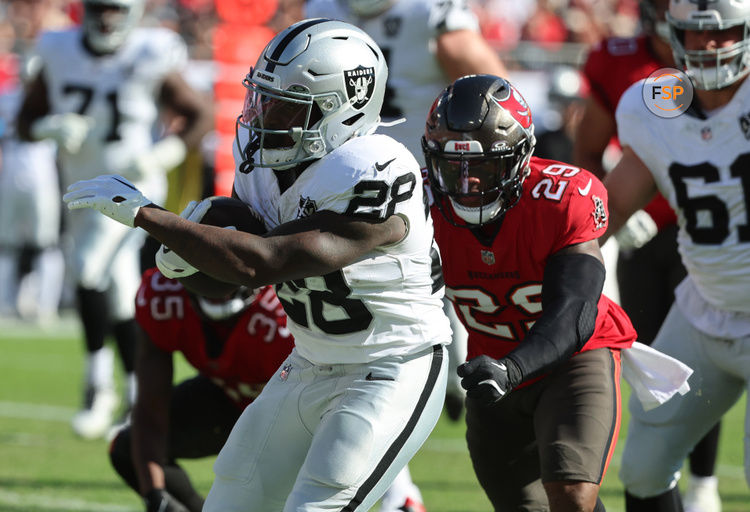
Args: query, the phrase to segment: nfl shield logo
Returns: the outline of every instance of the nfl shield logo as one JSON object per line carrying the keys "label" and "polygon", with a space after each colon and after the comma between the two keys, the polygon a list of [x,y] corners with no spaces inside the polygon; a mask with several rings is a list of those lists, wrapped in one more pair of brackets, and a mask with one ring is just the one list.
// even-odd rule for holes
{"label": "nfl shield logo", "polygon": [[358,66],[357,68],[344,71],[344,76],[347,94],[354,109],[362,109],[369,101],[373,93],[375,85],[375,74],[374,67],[368,67]]}
{"label": "nfl shield logo", "polygon": [[481,250],[481,258],[484,263],[488,265],[492,265],[495,264],[495,257],[493,252],[489,250]]}
{"label": "nfl shield logo", "polygon": [[282,369],[279,375],[280,380],[285,381],[286,381],[292,369],[292,365],[290,364],[286,364]]}

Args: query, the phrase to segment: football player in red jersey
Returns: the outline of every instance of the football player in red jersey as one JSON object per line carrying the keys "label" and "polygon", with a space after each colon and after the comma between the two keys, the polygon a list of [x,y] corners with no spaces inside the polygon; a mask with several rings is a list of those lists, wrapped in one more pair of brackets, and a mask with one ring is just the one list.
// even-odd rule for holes
{"label": "football player in red jersey", "polygon": [[532,158],[535,141],[529,108],[520,93],[506,80],[492,75],[473,75],[458,79],[437,98],[427,118],[423,147],[434,204],[432,208],[436,239],[441,249],[446,290],[469,334],[468,361],[458,368],[467,392],[467,443],[477,476],[496,511],[537,510],[605,510],[597,492],[617,440],[620,417],[620,350],[631,346],[637,335],[623,310],[601,293],[605,272],[597,238],[607,230],[607,193],[600,181],[587,171],[561,162]]}
{"label": "football player in red jersey", "polygon": [[[675,66],[669,39],[669,29],[665,16],[670,0],[641,0],[639,4],[642,32],[639,36],[630,38],[611,38],[602,42],[590,52],[583,69],[590,86],[591,95],[587,101],[574,143],[574,163],[592,171],[601,179],[606,174],[602,161],[605,149],[616,136],[615,110],[622,95],[629,86],[661,68]],[[674,300],[674,289],[685,277],[686,271],[677,249],[677,218],[667,201],[660,193],[640,211],[636,212],[616,235],[620,248],[617,263],[617,279],[621,304],[632,320],[641,343],[651,344],[663,322]],[[698,443],[689,457],[690,474],[685,502],[687,512],[706,512],[720,510],[716,478],[714,474],[720,427],[719,423]],[[710,509],[692,504],[707,501],[715,503]]]}
{"label": "football player in red jersey", "polygon": [[583,68],[584,77],[589,81],[590,93],[574,151],[574,158],[578,164],[600,177],[605,174],[602,159],[605,150],[616,133],[615,110],[621,96],[632,83],[644,78],[657,69],[674,65],[669,39],[668,28],[664,17],[668,4],[668,0],[641,0],[639,6],[643,30],[641,34],[632,38],[612,37],[601,42],[591,49]]}
{"label": "football player in red jersey", "polygon": [[[573,163],[589,170],[602,180],[606,172],[603,162],[603,156],[608,145],[613,141],[618,145],[616,135],[615,110],[623,93],[632,84],[660,68],[674,66],[664,14],[669,0],[640,0],[642,35],[630,38],[611,38],[603,41],[591,51],[583,68],[584,75],[589,83],[591,94],[586,103],[583,116],[575,138]],[[620,250],[617,267],[620,302],[631,318],[639,334],[639,341],[648,344],[652,342],[672,303],[674,287],[684,278],[685,272],[676,249],[676,216],[662,195],[658,195],[617,234]]]}
{"label": "football player in red jersey", "polygon": [[[227,300],[211,300],[188,293],[178,281],[166,278],[155,268],[145,272],[136,299],[136,319],[141,329],[136,364],[139,393],[132,414],[132,424],[119,431],[111,445],[110,454],[112,465],[130,487],[144,496],[147,511],[200,512],[204,500],[192,486],[186,474],[175,459],[204,457],[218,454],[241,412],[260,392],[266,382],[273,376],[292,350],[293,339],[286,327],[286,315],[271,286],[251,292],[244,288]],[[174,352],[181,352],[199,374],[172,387]]]}
{"label": "football player in red jersey", "polygon": [[[583,116],[575,137],[573,163],[589,170],[602,180],[606,172],[603,162],[604,151],[613,140],[619,148],[616,136],[615,111],[621,96],[630,85],[661,68],[674,66],[665,14],[669,0],[641,0],[639,5],[643,30],[641,35],[630,38],[608,38],[592,49],[583,68],[583,73],[589,84],[591,93],[586,103]],[[648,344],[652,342],[672,303],[674,287],[685,277],[685,270],[677,253],[676,236],[676,215],[662,195],[658,195],[618,233],[620,252],[618,259],[617,272],[620,302],[631,318],[639,334],[639,341]]]}
{"label": "football player in red jersey", "polygon": [[[243,409],[252,402],[270,378],[285,371],[279,368],[293,349],[293,338],[286,327],[286,314],[271,285],[251,292],[244,287],[227,299],[209,299],[189,293],[177,280],[166,278],[155,267],[144,273],[136,301],[136,319],[141,329],[136,365],[139,393],[133,412],[132,423],[119,431],[110,446],[110,457],[113,466],[129,486],[144,497],[147,512],[201,512],[204,498],[193,488],[185,471],[177,464],[176,459],[205,457],[218,454]],[[402,511],[425,511],[418,487],[412,482],[408,470],[404,468],[386,493],[389,500],[404,503]],[[172,387],[173,355],[180,351],[199,374]]]}

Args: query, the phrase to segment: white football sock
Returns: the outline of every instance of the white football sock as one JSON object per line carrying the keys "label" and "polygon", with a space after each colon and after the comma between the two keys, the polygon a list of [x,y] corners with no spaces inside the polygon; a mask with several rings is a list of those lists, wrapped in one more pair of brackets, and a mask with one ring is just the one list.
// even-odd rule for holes
{"label": "white football sock", "polygon": [[0,314],[13,314],[16,310],[16,303],[18,291],[18,252],[8,248],[4,248],[0,250],[0,283],[3,283],[0,287]]}
{"label": "white football sock", "polygon": [[95,389],[114,388],[114,353],[111,348],[106,346],[89,354],[87,363],[87,384]]}
{"label": "white football sock", "polygon": [[38,275],[38,288],[36,292],[38,308],[38,315],[43,316],[56,315],[62,295],[64,279],[64,259],[60,248],[46,248],[37,257],[34,262],[34,269]]}

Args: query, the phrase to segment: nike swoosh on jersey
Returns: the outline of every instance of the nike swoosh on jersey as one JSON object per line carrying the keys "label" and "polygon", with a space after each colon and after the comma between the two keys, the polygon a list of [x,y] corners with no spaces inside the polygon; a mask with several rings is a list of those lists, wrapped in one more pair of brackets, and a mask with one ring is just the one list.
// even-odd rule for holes
{"label": "nike swoosh on jersey", "polygon": [[376,171],[379,172],[383,171],[389,164],[395,160],[395,158],[392,159],[388,161],[383,164],[377,163],[378,162],[375,163]]}
{"label": "nike swoosh on jersey", "polygon": [[589,192],[592,184],[592,179],[590,178],[587,184],[584,188],[578,187],[578,191],[582,196],[586,196]]}

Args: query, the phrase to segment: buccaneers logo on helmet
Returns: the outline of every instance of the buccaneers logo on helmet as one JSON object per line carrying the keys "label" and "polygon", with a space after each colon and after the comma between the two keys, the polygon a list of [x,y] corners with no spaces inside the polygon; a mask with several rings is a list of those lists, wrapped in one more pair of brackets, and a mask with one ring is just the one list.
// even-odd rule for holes
{"label": "buccaneers logo on helmet", "polygon": [[493,97],[493,99],[498,105],[504,109],[525,129],[529,129],[532,124],[531,114],[528,105],[524,99],[514,86],[510,85],[506,90],[506,93],[504,98]]}
{"label": "buccaneers logo on helmet", "polygon": [[427,120],[422,145],[427,165],[430,187],[436,204],[446,220],[459,227],[469,227],[486,224],[499,218],[519,200],[522,190],[522,184],[528,173],[528,163],[535,145],[534,130],[529,107],[519,92],[507,80],[491,75],[470,75],[458,79],[440,94],[432,107]]}

